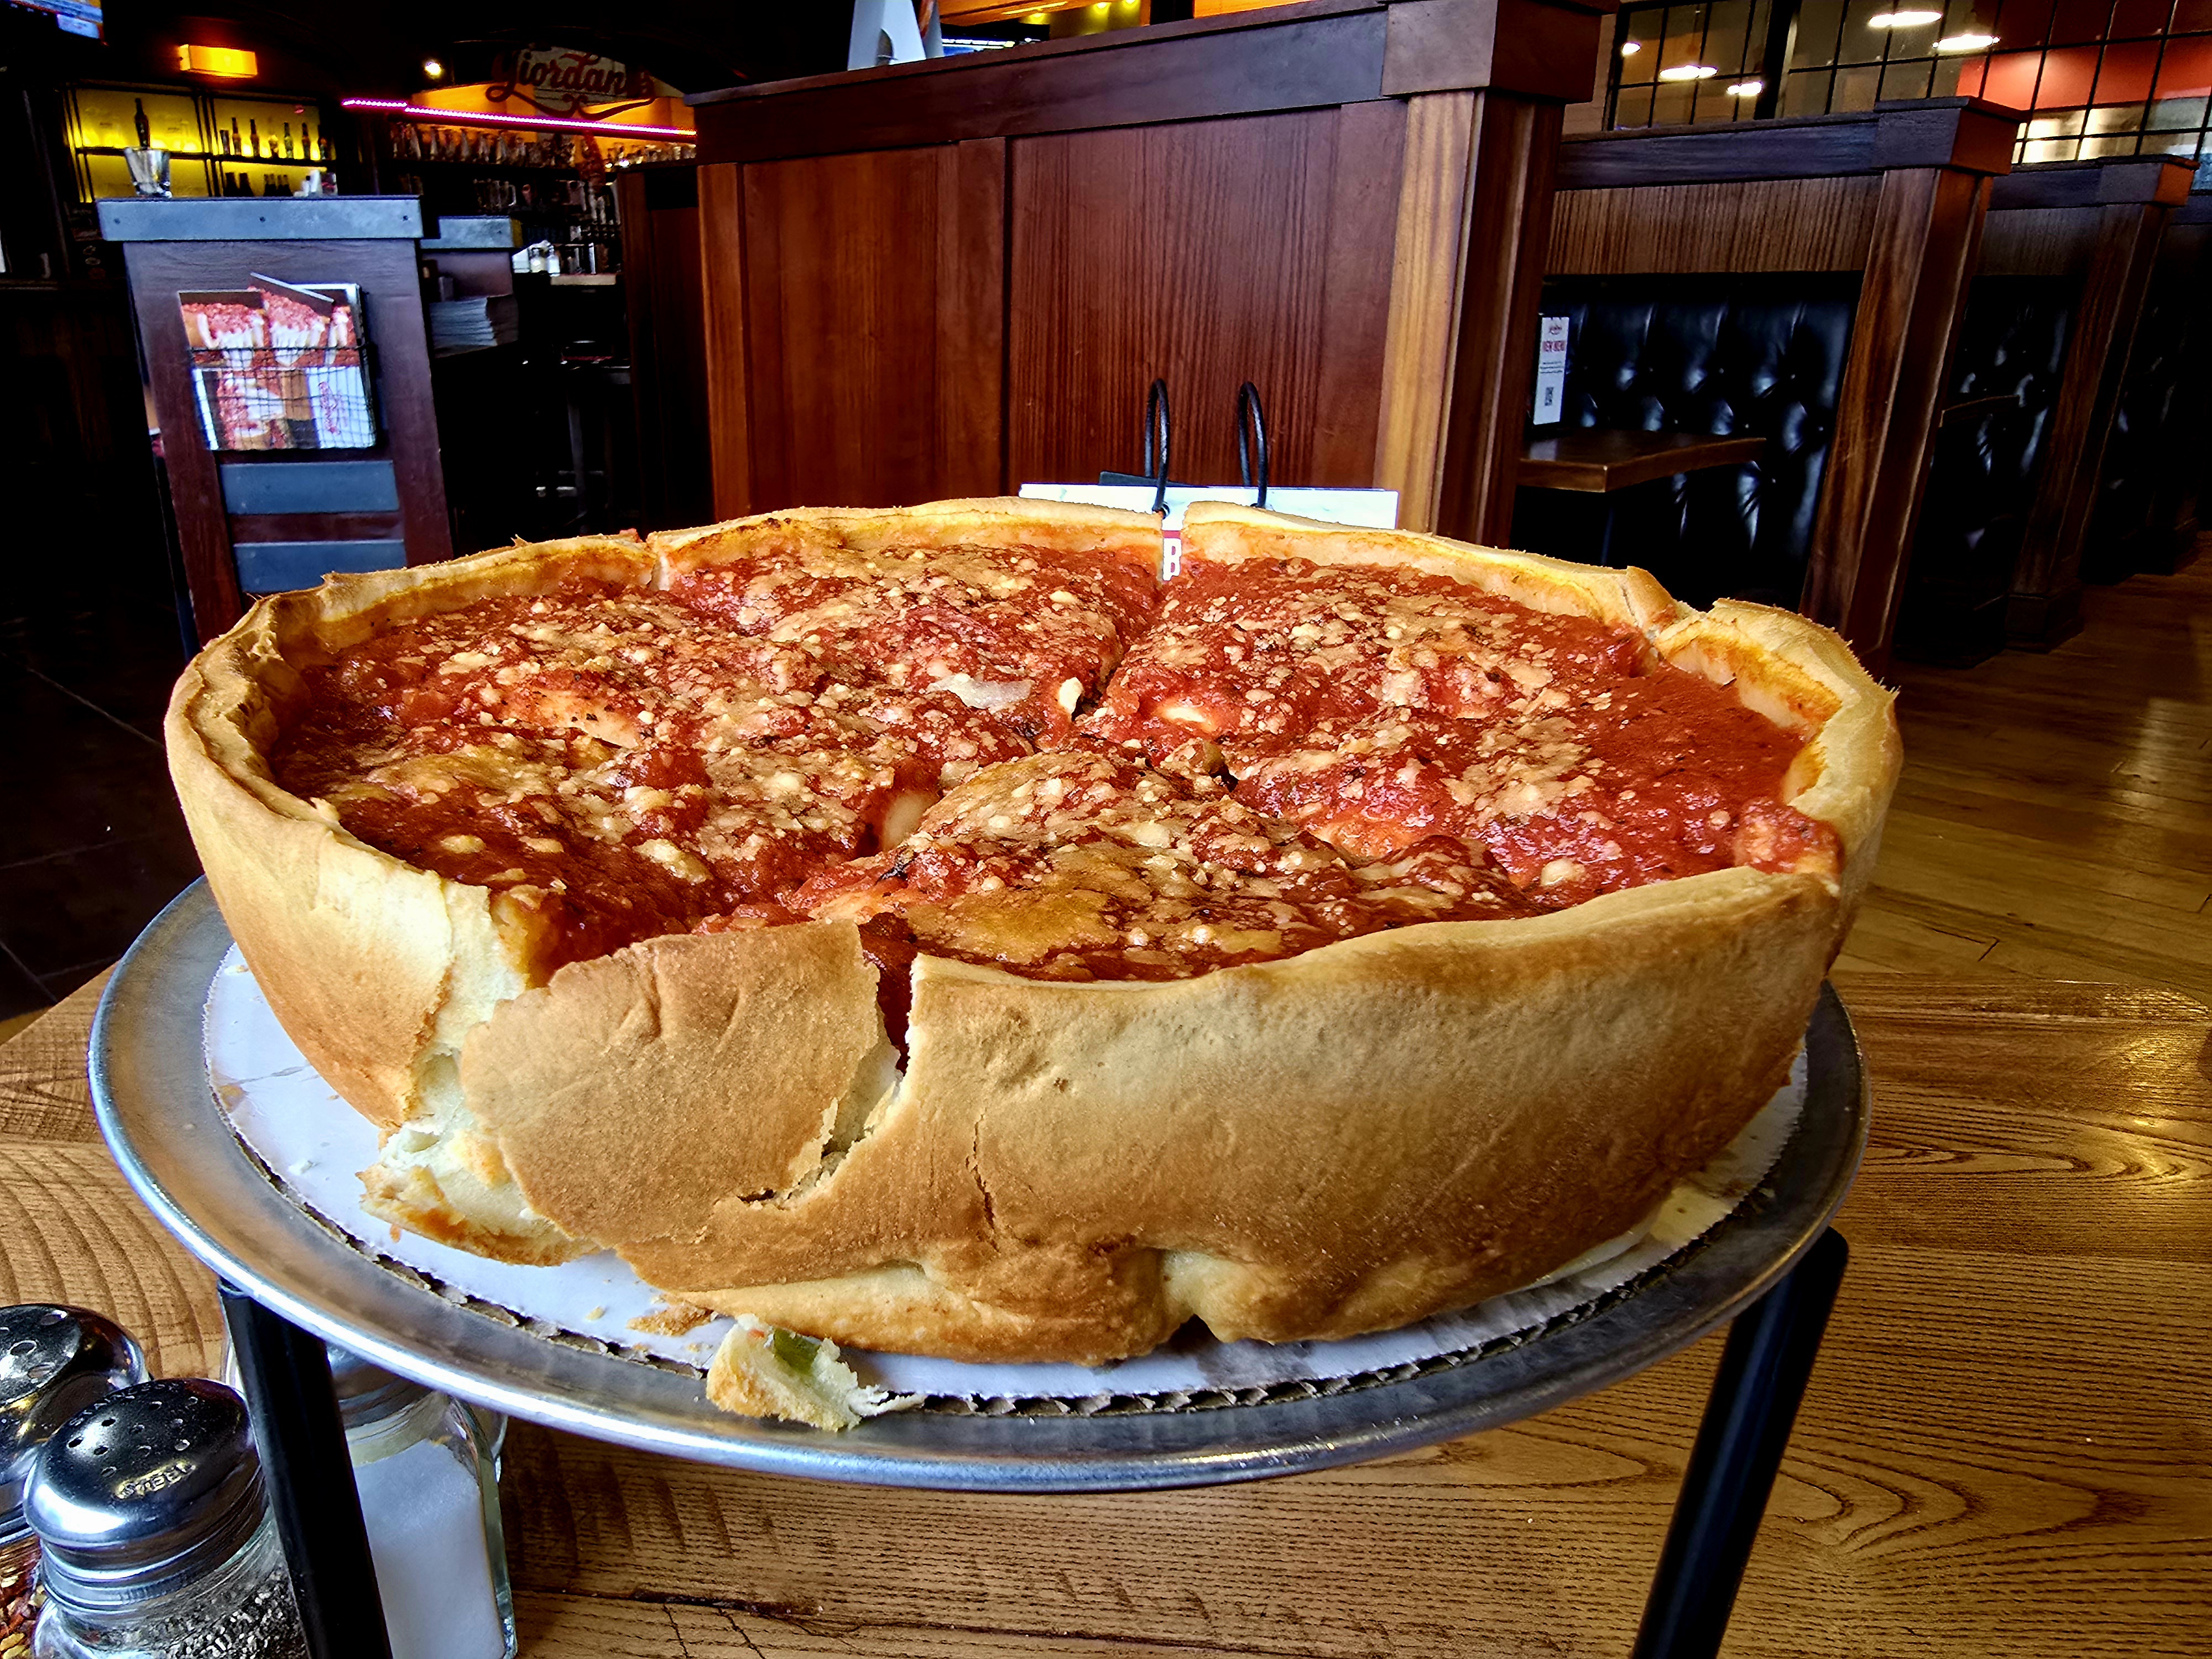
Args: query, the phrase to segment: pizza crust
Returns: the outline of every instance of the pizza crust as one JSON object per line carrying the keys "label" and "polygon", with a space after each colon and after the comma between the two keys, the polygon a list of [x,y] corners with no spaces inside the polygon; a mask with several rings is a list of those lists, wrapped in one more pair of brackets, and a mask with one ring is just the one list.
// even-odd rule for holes
{"label": "pizza crust", "polygon": [[1404,564],[1449,574],[1538,609],[1585,614],[1641,633],[1653,656],[1735,687],[1746,703],[1808,735],[1788,799],[1838,832],[1839,872],[1729,870],[1615,893],[1536,919],[1414,925],[1274,961],[1167,982],[1051,983],[924,955],[915,964],[908,1064],[895,1073],[857,929],[843,922],[654,939],[548,975],[527,929],[489,896],[378,854],[271,781],[266,762],[307,660],[365,636],[380,623],[590,574],[647,586],[763,544],[813,537],[849,546],[1013,542],[1156,558],[1156,520],[1055,503],[995,501],[775,514],[651,538],[556,543],[266,599],[187,670],[169,714],[172,769],[219,903],[286,1029],[341,1094],[392,1132],[368,1186],[376,1213],[486,1254],[527,1262],[613,1245],[653,1284],[704,1306],[862,1346],[975,1358],[1101,1360],[1146,1351],[1194,1314],[1223,1338],[1318,1339],[1395,1326],[1530,1281],[1634,1224],[1680,1175],[1704,1164],[1780,1085],[1873,859],[1899,757],[1890,699],[1826,629],[1758,605],[1679,606],[1647,575],[1201,503],[1186,517],[1185,557]]}

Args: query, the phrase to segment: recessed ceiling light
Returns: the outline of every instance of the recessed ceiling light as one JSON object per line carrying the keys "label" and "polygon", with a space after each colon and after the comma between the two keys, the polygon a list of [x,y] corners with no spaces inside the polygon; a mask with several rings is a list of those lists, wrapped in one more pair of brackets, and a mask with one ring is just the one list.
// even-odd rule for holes
{"label": "recessed ceiling light", "polygon": [[1941,11],[1912,9],[1901,9],[1873,15],[1867,20],[1869,27],[1884,29],[1921,27],[1940,23],[1944,17]]}
{"label": "recessed ceiling light", "polygon": [[1635,40],[1629,40],[1623,42],[1620,48],[1620,54],[1623,58],[1634,56],[1642,50],[1642,42]]}
{"label": "recessed ceiling light", "polygon": [[1729,96],[1742,98],[1755,98],[1764,90],[1763,80],[1753,79],[1732,84],[1724,89]]}
{"label": "recessed ceiling light", "polygon": [[1677,82],[1699,81],[1714,77],[1718,71],[1715,66],[1692,64],[1677,65],[1661,70],[1657,78],[1662,81]]}
{"label": "recessed ceiling light", "polygon": [[1970,52],[1984,50],[1996,44],[1998,38],[1990,34],[1969,33],[1944,38],[1936,42],[1936,50],[1943,52]]}

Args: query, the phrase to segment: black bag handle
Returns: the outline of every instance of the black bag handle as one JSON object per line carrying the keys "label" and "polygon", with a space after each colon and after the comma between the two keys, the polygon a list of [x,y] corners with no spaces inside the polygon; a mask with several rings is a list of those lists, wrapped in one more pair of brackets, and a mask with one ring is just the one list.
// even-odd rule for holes
{"label": "black bag handle", "polygon": [[1266,508],[1270,467],[1270,452],[1260,398],[1255,384],[1248,380],[1239,385],[1236,404],[1236,435],[1241,483],[1247,489],[1254,487],[1253,451],[1257,450],[1257,486],[1255,507]]}
{"label": "black bag handle", "polygon": [[1164,378],[1155,378],[1148,389],[1141,440],[1144,475],[1154,482],[1156,492],[1152,511],[1165,514],[1170,464],[1171,426],[1167,384]]}

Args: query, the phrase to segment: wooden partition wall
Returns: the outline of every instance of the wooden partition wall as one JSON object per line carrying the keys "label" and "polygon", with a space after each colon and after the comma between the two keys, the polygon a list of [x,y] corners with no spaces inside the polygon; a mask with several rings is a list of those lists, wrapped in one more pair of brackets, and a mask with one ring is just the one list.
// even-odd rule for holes
{"label": "wooden partition wall", "polygon": [[2072,301],[2064,364],[2043,443],[2043,459],[2006,606],[2006,633],[2014,645],[2045,649],[2078,627],[2084,545],[2096,507],[2108,441],[2154,270],[2174,212],[2187,198],[2193,169],[2180,159],[2127,158],[2025,166],[1994,186],[1978,272],[1983,275],[2048,276],[2067,283]]}
{"label": "wooden partition wall", "polygon": [[702,283],[697,171],[690,162],[652,164],[623,172],[617,179],[639,457],[640,507],[643,529],[666,529],[704,523],[713,516],[705,368],[701,350]]}
{"label": "wooden partition wall", "polygon": [[710,94],[696,99],[714,510],[723,516],[800,504],[890,504],[1135,469],[1144,393],[1156,375],[1170,384],[1177,481],[1234,479],[1234,391],[1249,379],[1267,406],[1277,483],[1398,488],[1402,523],[1492,541],[1508,533],[1563,105],[1588,95],[1605,0],[1311,0],[1306,4]]}
{"label": "wooden partition wall", "polygon": [[1976,266],[1993,179],[2008,172],[2020,118],[1979,100],[1952,100],[1885,106],[1872,113],[1580,136],[1561,145],[1547,270],[1553,276],[1856,271],[1860,289],[1801,605],[1807,614],[1839,630],[1878,672],[1886,665],[1966,286]]}

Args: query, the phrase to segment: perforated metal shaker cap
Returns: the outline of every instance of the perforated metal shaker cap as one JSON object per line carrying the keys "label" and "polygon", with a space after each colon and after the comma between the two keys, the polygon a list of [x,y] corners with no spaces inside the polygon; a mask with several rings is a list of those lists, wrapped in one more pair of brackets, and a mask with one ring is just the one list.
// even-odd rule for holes
{"label": "perforated metal shaker cap", "polygon": [[98,1313],[59,1304],[22,1304],[0,1309],[0,1546],[15,1541],[30,1530],[23,1512],[24,1494],[43,1442],[72,1416],[100,1396],[147,1379],[145,1360],[137,1344],[120,1327]]}
{"label": "perforated metal shaker cap", "polygon": [[265,1512],[263,1478],[244,1401],[221,1383],[202,1379],[164,1379],[120,1390],[77,1414],[49,1440],[27,1494],[25,1510],[44,1547],[43,1578],[50,1597],[78,1611],[103,1613],[176,1589],[227,1560],[252,1537]]}

